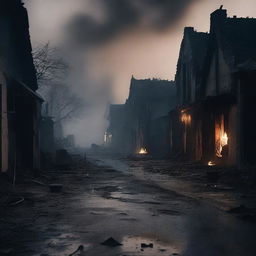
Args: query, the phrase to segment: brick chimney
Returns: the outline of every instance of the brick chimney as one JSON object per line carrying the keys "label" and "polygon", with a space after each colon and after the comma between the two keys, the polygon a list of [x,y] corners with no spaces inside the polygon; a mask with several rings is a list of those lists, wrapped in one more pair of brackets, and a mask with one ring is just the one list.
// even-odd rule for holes
{"label": "brick chimney", "polygon": [[225,21],[227,17],[227,10],[221,8],[223,7],[221,5],[220,9],[218,9],[212,13],[211,14],[211,23],[210,30],[211,34],[213,32],[218,32],[216,31],[221,30],[222,26],[222,25]]}
{"label": "brick chimney", "polygon": [[185,27],[184,30],[184,35],[186,35],[194,32],[194,28],[192,27]]}

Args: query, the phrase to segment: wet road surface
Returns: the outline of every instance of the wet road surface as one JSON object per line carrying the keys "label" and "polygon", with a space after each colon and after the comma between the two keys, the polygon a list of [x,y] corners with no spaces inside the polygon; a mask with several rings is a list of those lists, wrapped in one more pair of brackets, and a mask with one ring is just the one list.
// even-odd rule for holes
{"label": "wet road surface", "polygon": [[[51,193],[48,188],[35,184],[21,184],[18,188],[19,194],[25,197],[25,202],[16,206],[3,207],[0,219],[1,236],[0,255],[43,256],[65,256],[70,255],[82,244],[84,250],[73,255],[104,256],[116,256],[157,255],[210,256],[225,255],[229,256],[256,255],[256,248],[254,236],[256,229],[254,223],[239,219],[206,200],[198,191],[196,197],[192,192],[194,188],[190,183],[178,183],[165,176],[159,176],[157,183],[153,177],[139,169],[129,169],[121,162],[116,160],[100,159],[93,157],[89,166],[76,168],[69,170],[50,173],[50,176],[59,178],[50,181],[63,183],[63,193]],[[114,247],[105,246],[100,243],[111,237],[123,245]],[[228,198],[223,200],[228,203]]]}

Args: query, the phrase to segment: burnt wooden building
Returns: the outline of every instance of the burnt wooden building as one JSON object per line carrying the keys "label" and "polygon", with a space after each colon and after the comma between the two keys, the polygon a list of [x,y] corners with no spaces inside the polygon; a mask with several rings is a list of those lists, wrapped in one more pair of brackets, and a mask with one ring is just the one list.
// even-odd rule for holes
{"label": "burnt wooden building", "polygon": [[[158,145],[163,145],[162,149],[162,153],[168,153],[165,151],[169,150],[169,146],[165,147],[169,140],[169,136],[168,129],[162,129],[162,125],[164,122],[168,126],[168,122],[165,118],[176,102],[175,98],[176,92],[176,88],[174,82],[172,81],[153,79],[146,79],[138,80],[133,77],[131,80],[129,97],[128,98],[125,105],[126,117],[125,129],[126,133],[125,138],[125,146],[129,153],[137,153],[143,150],[150,154],[161,153],[158,150]],[[158,118],[162,118],[160,123]]]}
{"label": "burnt wooden building", "polygon": [[109,108],[109,127],[104,137],[105,144],[115,152],[127,154],[137,154],[140,152],[143,154],[159,154],[166,155],[169,151],[169,124],[168,113],[176,103],[176,88],[173,81],[154,79],[135,79],[133,76],[130,83],[130,89],[128,98],[124,104],[111,104]]}
{"label": "burnt wooden building", "polygon": [[5,172],[8,170],[12,171],[17,168],[23,169],[27,168],[34,169],[38,169],[40,165],[39,129],[40,121],[41,104],[43,100],[36,92],[37,86],[36,72],[33,62],[29,31],[29,27],[27,11],[20,0],[6,1],[0,2],[0,28],[1,32],[0,47],[0,60],[1,110],[1,171]]}
{"label": "burnt wooden building", "polygon": [[202,136],[201,132],[202,122],[202,116],[200,102],[200,85],[202,77],[203,67],[208,45],[209,35],[208,33],[203,33],[195,31],[193,27],[186,27],[184,30],[184,36],[181,45],[176,74],[175,81],[177,89],[177,105],[175,109],[170,112],[171,122],[171,138],[170,142],[171,153],[173,156],[178,155],[182,155],[189,159],[198,160],[202,158]]}
{"label": "burnt wooden building", "polygon": [[104,141],[106,146],[110,147],[114,152],[118,152],[122,153],[125,152],[125,149],[123,141],[125,136],[125,130],[126,132],[125,125],[125,120],[126,114],[125,105],[123,104],[110,104],[109,107],[108,114],[109,126],[107,131],[104,136]]}
{"label": "burnt wooden building", "polygon": [[[171,146],[174,154],[180,154],[191,160],[200,160],[210,164],[222,164],[242,166],[249,164],[255,164],[254,150],[253,148],[256,138],[255,131],[256,119],[252,112],[256,109],[255,92],[255,86],[256,35],[251,32],[256,30],[256,19],[246,18],[228,17],[226,10],[220,8],[211,14],[211,25],[209,34],[196,33],[192,28],[186,28],[181,48],[177,69],[176,82],[178,90],[179,104],[175,111],[170,113],[172,124],[171,132],[174,134]],[[193,34],[203,38],[194,49],[186,41],[193,40]],[[199,67],[195,61],[189,62],[190,56],[192,61],[194,53],[199,60]],[[177,134],[177,127],[182,127],[181,132]]]}
{"label": "burnt wooden building", "polygon": [[[170,121],[168,115],[165,115],[158,118],[156,118],[151,121],[150,128],[150,135],[149,150],[150,154],[156,157],[168,157],[170,154]],[[173,103],[175,104],[175,99],[173,99]]]}

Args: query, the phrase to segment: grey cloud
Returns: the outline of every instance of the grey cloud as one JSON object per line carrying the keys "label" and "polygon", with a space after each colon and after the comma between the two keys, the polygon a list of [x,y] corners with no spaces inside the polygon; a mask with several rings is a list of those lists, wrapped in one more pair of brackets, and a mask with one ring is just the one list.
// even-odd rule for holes
{"label": "grey cloud", "polygon": [[67,27],[70,37],[74,42],[83,45],[94,45],[103,44],[126,30],[138,27],[141,27],[156,31],[164,29],[173,25],[178,21],[182,19],[188,7],[194,2],[199,0],[94,0],[91,4],[96,4],[105,11],[106,14],[104,22],[99,22],[93,17],[88,15],[82,14],[74,16],[72,20],[69,23]]}

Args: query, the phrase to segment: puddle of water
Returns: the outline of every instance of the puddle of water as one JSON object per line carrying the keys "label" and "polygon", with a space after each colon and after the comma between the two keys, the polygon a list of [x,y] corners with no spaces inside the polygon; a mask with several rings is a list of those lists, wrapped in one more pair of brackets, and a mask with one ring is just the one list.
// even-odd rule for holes
{"label": "puddle of water", "polygon": [[[64,233],[66,234],[62,234],[55,238],[47,240],[46,242],[47,248],[47,253],[60,256],[67,256],[76,251],[81,244],[76,238],[72,233]],[[83,244],[83,251],[87,251],[91,246],[90,244]]]}
{"label": "puddle of water", "polygon": [[121,199],[119,198],[128,199],[133,199],[134,197],[134,195],[129,194],[125,194],[121,192],[112,192],[111,194],[112,198],[114,198]]}
{"label": "puddle of water", "polygon": [[[148,181],[152,183],[152,184],[156,184],[162,188],[173,191],[176,191],[182,195],[194,198],[194,197],[198,198],[198,187],[203,185],[199,183],[193,183],[185,182],[179,179],[175,179],[175,178],[165,174],[159,173],[154,173],[148,172],[145,168],[144,163],[138,163],[135,165],[130,166],[126,163],[119,160],[109,159],[102,159],[102,163],[124,173],[134,175],[138,180]],[[200,198],[206,200],[214,198],[214,203],[217,203],[220,208],[222,204],[228,204],[231,208],[236,199],[231,200],[228,194],[223,195],[219,190],[212,194],[208,193],[204,193],[204,196]],[[199,192],[201,195],[200,191]]]}
{"label": "puddle of water", "polygon": [[[157,239],[153,239],[144,237],[137,236],[139,237],[131,236],[127,236],[123,238],[122,243],[123,244],[122,249],[124,253],[135,253],[138,255],[157,256],[155,255],[168,256],[174,254],[178,254],[180,250],[175,246],[170,244],[159,241]],[[149,247],[145,246],[149,244]]]}
{"label": "puddle of water", "polygon": [[153,173],[146,171],[144,166],[142,165],[143,166],[137,165],[139,166],[132,167],[125,163],[118,160],[109,159],[105,159],[100,162],[105,165],[110,166],[116,170],[123,172],[127,174],[131,174],[140,180],[144,180],[151,181],[157,184],[166,189],[179,190],[183,191],[185,195],[188,191],[189,192],[193,191],[194,187],[188,183],[181,181],[178,179],[173,179],[175,178],[170,179],[170,176],[164,174],[154,173]]}

